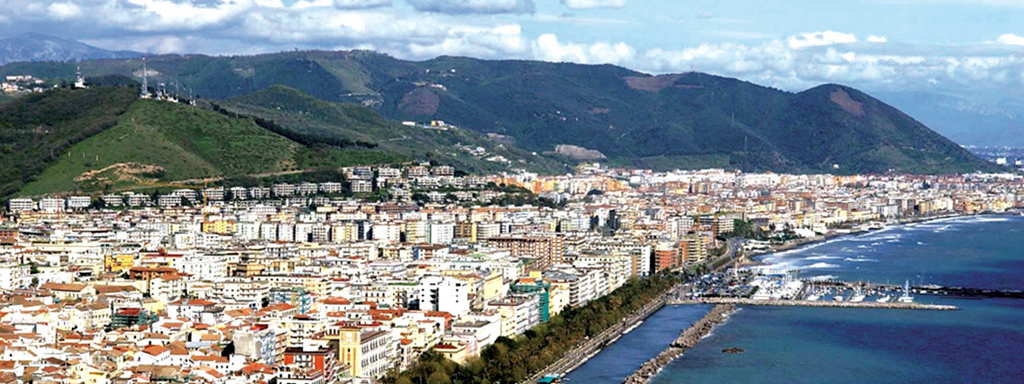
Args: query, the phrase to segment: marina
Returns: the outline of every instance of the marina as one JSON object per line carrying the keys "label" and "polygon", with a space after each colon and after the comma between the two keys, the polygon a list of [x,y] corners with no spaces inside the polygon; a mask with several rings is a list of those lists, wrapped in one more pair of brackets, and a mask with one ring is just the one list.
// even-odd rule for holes
{"label": "marina", "polygon": [[761,300],[746,298],[730,298],[708,297],[706,298],[674,300],[668,303],[672,305],[707,304],[725,304],[759,306],[792,306],[834,308],[894,309],[901,310],[935,310],[944,311],[959,310],[958,306],[948,305],[927,304],[907,302],[851,301],[853,300],[834,301],[786,300]]}

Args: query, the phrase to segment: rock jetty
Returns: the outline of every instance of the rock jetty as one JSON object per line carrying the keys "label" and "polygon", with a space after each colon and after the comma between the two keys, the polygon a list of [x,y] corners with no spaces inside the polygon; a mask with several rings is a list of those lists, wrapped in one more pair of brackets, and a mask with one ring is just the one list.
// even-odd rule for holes
{"label": "rock jetty", "polygon": [[731,304],[721,304],[715,306],[703,317],[681,333],[679,337],[672,342],[669,347],[653,358],[647,361],[635,372],[623,381],[627,384],[641,384],[648,383],[667,365],[675,359],[682,355],[688,350],[699,343],[701,339],[711,333],[715,326],[727,320],[728,316],[736,311],[736,306]]}

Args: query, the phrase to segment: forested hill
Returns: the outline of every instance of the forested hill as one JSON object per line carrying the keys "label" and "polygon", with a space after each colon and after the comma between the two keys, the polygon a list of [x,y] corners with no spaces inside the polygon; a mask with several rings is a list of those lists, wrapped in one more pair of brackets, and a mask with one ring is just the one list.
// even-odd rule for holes
{"label": "forested hill", "polygon": [[564,170],[559,162],[506,145],[496,144],[471,130],[434,130],[404,126],[379,116],[375,111],[356,105],[325,102],[291,88],[276,86],[242,97],[210,105],[198,106],[138,98],[138,87],[130,86],[96,86],[85,89],[58,89],[22,96],[0,104],[0,201],[16,194],[32,196],[57,193],[101,193],[131,190],[146,191],[216,183],[229,179],[249,179],[299,173],[337,172],[338,167],[428,160],[440,164],[450,164],[465,172],[500,172],[514,167],[553,172]]}
{"label": "forested hill", "polygon": [[[559,154],[570,158],[582,153],[607,157],[610,163],[660,169],[718,167],[796,172],[864,173],[893,171],[927,173],[953,173],[994,168],[903,113],[862,92],[839,85],[825,85],[795,94],[734,79],[693,72],[653,76],[610,65],[585,65],[528,61],[493,61],[447,56],[420,62],[403,61],[384,55],[365,51],[315,52],[223,57],[169,55],[149,58],[151,81],[169,83],[203,97],[222,100],[244,96],[277,85],[285,85],[322,101],[361,103],[394,120],[443,120],[477,132],[498,134],[501,140],[538,153],[551,152],[561,145],[579,146]],[[71,77],[75,68],[71,64],[19,63],[0,67],[0,74],[31,74],[44,77]],[[141,75],[139,60],[95,60],[81,63],[86,75]]]}

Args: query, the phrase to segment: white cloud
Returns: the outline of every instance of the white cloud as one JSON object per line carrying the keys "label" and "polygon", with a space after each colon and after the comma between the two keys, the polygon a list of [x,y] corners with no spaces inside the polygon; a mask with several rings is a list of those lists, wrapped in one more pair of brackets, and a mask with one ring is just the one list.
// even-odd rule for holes
{"label": "white cloud", "polygon": [[81,9],[74,3],[63,2],[61,3],[53,3],[48,6],[47,9],[51,15],[58,20],[63,20],[73,18],[79,16],[81,13]]}
{"label": "white cloud", "polygon": [[888,42],[888,38],[884,36],[870,35],[866,38],[867,43],[868,42],[873,43],[886,43]]}
{"label": "white cloud", "polygon": [[430,58],[442,55],[455,55],[479,57],[502,57],[509,54],[526,52],[526,45],[520,25],[504,25],[491,28],[481,27],[460,27],[449,30],[446,35],[438,41],[429,43],[412,43],[408,45],[408,51],[414,58]]}
{"label": "white cloud", "polygon": [[562,4],[569,8],[576,9],[606,8],[623,8],[626,4],[626,0],[561,0]]}
{"label": "white cloud", "polygon": [[363,9],[370,8],[387,7],[392,5],[392,0],[334,0],[334,7],[341,9]]}
{"label": "white cloud", "polygon": [[[728,43],[706,44],[679,50],[650,49],[633,63],[638,69],[662,73],[683,71],[692,69],[741,78],[763,84],[793,90],[799,90],[822,83],[833,82],[850,84],[878,89],[921,89],[930,87],[951,90],[982,84],[989,86],[1005,86],[1017,81],[1015,77],[1024,71],[1024,57],[996,46],[979,45],[966,47],[926,46],[898,49],[875,43],[857,43],[857,36],[833,32],[830,39],[827,33],[804,34],[753,45]],[[1001,40],[1015,41],[1010,38]]]}
{"label": "white cloud", "polygon": [[612,44],[613,43],[600,42],[592,44],[561,43],[555,34],[541,34],[533,43],[533,55],[536,59],[553,62],[571,62],[587,64],[624,64],[632,62],[636,54],[636,50],[627,44],[621,42]]}
{"label": "white cloud", "polygon": [[997,42],[1007,45],[1015,45],[1024,46],[1024,36],[1021,36],[1013,34],[1003,34],[997,38]]}
{"label": "white cloud", "polygon": [[533,13],[536,8],[532,0],[408,0],[406,1],[418,11],[455,14],[489,14],[512,13]]}
{"label": "white cloud", "polygon": [[787,40],[789,47],[793,49],[801,49],[811,47],[853,43],[857,42],[856,36],[852,34],[830,31],[805,33],[798,35],[790,36]]}

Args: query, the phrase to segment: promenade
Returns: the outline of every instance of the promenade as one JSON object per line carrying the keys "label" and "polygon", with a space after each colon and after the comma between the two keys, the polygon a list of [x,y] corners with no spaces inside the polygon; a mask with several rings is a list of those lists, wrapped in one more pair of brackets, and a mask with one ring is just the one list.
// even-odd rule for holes
{"label": "promenade", "polygon": [[647,318],[666,305],[672,294],[678,288],[672,288],[666,293],[654,299],[640,310],[617,324],[590,338],[568,351],[558,360],[531,376],[520,384],[533,384],[546,375],[551,374],[563,375],[575,369],[584,363],[592,356],[608,345],[615,341],[639,322]]}
{"label": "promenade", "polygon": [[707,297],[694,299],[677,299],[669,300],[666,304],[673,305],[696,304],[722,304],[768,306],[796,306],[830,308],[854,308],[877,309],[914,310],[938,310],[942,311],[959,310],[957,306],[914,303],[889,302],[883,303],[872,301],[855,302],[841,301],[776,300],[757,300],[746,298]]}

